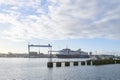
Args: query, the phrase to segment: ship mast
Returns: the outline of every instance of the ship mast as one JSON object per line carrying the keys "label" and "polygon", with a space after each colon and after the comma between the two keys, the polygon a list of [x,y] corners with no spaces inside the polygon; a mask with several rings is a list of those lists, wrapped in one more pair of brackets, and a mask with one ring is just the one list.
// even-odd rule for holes
{"label": "ship mast", "polygon": [[67,54],[69,54],[69,49],[67,44],[66,46]]}

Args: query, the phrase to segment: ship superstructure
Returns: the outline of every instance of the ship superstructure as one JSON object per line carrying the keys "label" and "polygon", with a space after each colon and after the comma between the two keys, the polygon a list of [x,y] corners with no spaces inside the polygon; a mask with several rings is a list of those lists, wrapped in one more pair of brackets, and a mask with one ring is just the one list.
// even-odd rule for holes
{"label": "ship superstructure", "polygon": [[76,50],[76,51],[66,48],[67,49],[63,49],[58,52],[59,53],[55,55],[59,58],[89,58],[88,52],[81,51],[81,49]]}

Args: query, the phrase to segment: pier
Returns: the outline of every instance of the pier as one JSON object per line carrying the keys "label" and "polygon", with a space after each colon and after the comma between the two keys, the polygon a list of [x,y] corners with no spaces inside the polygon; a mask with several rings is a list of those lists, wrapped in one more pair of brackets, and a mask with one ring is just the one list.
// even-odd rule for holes
{"label": "pier", "polygon": [[69,67],[71,62],[73,65],[73,66],[84,65],[82,66],[87,65],[92,65],[91,61],[92,62],[91,60],[86,60],[88,61],[65,61],[53,62],[48,62],[47,65],[48,68],[52,68],[55,63],[56,67],[62,67],[62,65],[63,63],[65,67]]}
{"label": "pier", "polygon": [[55,63],[56,67],[62,67],[62,65],[63,63],[65,67],[69,67],[71,62],[73,65],[74,66],[79,66],[79,65],[83,66],[87,65],[85,66],[97,66],[102,65],[115,64],[120,64],[120,60],[109,60],[105,59],[107,60],[93,60],[79,61],[66,61],[52,62],[48,62],[47,65],[48,68],[53,68],[53,67]]}

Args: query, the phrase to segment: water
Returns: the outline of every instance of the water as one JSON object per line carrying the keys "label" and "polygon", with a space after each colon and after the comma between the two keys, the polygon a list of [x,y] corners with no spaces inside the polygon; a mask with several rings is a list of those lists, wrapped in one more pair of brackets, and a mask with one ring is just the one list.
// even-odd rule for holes
{"label": "water", "polygon": [[[0,58],[0,80],[120,80],[120,64],[109,65],[99,66],[72,66],[72,62],[70,67],[64,67],[64,66],[57,68],[54,64],[54,68],[47,68],[47,63],[48,59],[46,58],[41,58],[43,59],[37,58],[30,58],[32,59],[26,58]],[[79,59],[53,59],[53,61],[59,61],[63,60],[63,61],[67,60],[71,60],[76,61]],[[78,60],[82,60],[84,59],[80,59]]]}

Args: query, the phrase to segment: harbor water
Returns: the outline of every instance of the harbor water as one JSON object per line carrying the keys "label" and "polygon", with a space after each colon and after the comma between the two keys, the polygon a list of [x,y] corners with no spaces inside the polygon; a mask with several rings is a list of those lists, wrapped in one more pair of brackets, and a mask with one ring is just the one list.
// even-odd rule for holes
{"label": "harbor water", "polygon": [[[73,65],[71,62],[69,67],[65,67],[63,63],[62,66],[63,67],[56,67],[54,64],[53,68],[47,68],[47,62],[50,60],[47,58],[0,58],[0,80],[120,80],[120,64],[105,65],[99,66],[80,66],[82,65],[77,66],[73,66]],[[85,59],[60,59],[54,58],[53,60],[54,62],[61,61],[81,61]]]}

